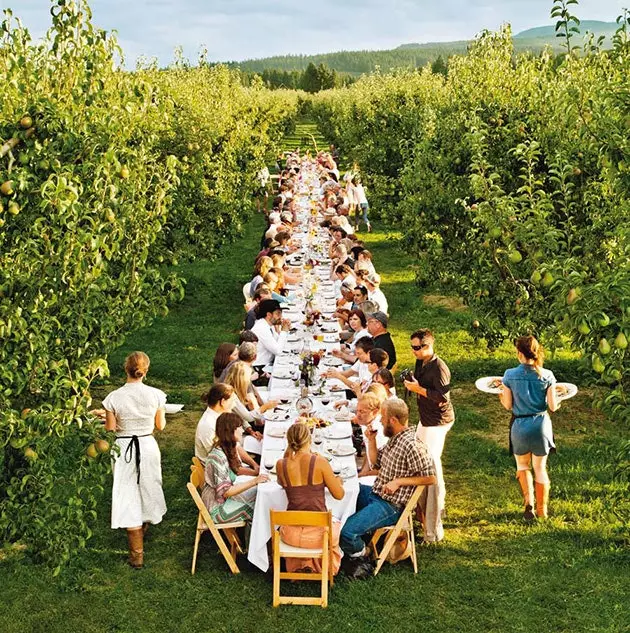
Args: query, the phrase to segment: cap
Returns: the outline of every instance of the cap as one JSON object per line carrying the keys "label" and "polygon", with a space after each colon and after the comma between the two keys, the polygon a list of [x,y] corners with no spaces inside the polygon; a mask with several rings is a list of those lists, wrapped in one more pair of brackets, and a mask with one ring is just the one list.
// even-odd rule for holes
{"label": "cap", "polygon": [[368,320],[373,319],[377,320],[382,324],[384,328],[388,328],[388,319],[387,315],[383,312],[379,311],[366,315]]}

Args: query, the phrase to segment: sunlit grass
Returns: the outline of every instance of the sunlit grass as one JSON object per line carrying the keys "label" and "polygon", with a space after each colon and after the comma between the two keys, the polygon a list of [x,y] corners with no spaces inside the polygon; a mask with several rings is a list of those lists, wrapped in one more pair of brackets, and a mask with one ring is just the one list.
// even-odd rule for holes
{"label": "sunlit grass", "polygon": [[[180,267],[189,281],[186,298],[166,316],[133,336],[111,357],[112,377],[99,395],[123,383],[120,366],[128,350],[143,349],[153,358],[148,382],[167,390],[172,400],[187,403],[183,414],[170,417],[165,432],[159,435],[168,512],[162,525],[152,528],[146,546],[146,569],[135,573],[125,563],[125,534],[108,529],[109,491],[102,502],[97,529],[88,552],[79,558],[79,591],[69,591],[32,562],[22,547],[0,549],[0,632],[84,632],[265,631],[282,632],[309,631],[387,631],[568,633],[582,632],[623,633],[630,621],[630,562],[624,528],[610,513],[612,467],[608,449],[628,434],[589,407],[594,393],[587,387],[552,416],[559,452],[551,458],[551,519],[528,526],[521,521],[522,508],[512,460],[507,453],[508,416],[494,396],[479,393],[473,385],[476,376],[501,372],[516,362],[511,344],[492,352],[468,334],[470,316],[466,310],[450,310],[452,299],[436,300],[440,289],[432,289],[428,303],[414,281],[414,263],[378,225],[372,234],[361,234],[373,252],[390,305],[391,325],[401,367],[413,365],[408,335],[418,326],[435,330],[438,352],[451,367],[457,421],[447,441],[444,458],[447,487],[446,540],[440,545],[419,548],[420,573],[414,577],[408,562],[388,566],[369,582],[351,583],[340,577],[332,590],[329,609],[294,607],[271,608],[271,578],[241,562],[242,575],[232,576],[209,538],[202,539],[196,576],[189,574],[196,513],[186,489],[195,428],[203,408],[198,396],[210,385],[209,365],[218,343],[235,340],[242,316],[241,286],[248,279],[262,229],[262,218],[256,215],[242,238],[214,262],[197,262]],[[573,355],[565,352],[548,365],[559,374],[580,381]],[[312,127],[302,125],[296,135],[298,140]],[[412,420],[418,418],[412,403]]]}

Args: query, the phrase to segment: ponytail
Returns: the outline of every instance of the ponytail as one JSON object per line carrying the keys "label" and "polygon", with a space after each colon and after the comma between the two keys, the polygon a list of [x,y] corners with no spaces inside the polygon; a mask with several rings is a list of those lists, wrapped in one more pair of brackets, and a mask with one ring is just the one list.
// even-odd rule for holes
{"label": "ponytail", "polygon": [[544,359],[544,350],[535,337],[530,335],[526,336],[522,336],[516,339],[515,344],[517,349],[527,360],[531,361],[536,372],[540,377]]}

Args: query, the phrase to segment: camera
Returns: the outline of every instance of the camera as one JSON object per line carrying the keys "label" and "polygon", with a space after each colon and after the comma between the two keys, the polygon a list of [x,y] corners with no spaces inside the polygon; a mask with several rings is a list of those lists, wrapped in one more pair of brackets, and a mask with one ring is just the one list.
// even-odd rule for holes
{"label": "camera", "polygon": [[400,374],[400,380],[403,381],[409,381],[413,379],[413,374],[412,370],[408,369],[404,369]]}

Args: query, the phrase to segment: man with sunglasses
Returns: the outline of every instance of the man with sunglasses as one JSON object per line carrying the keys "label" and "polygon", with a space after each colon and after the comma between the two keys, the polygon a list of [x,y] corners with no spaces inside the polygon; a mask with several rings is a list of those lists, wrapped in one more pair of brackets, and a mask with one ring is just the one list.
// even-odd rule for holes
{"label": "man with sunglasses", "polygon": [[[441,519],[446,494],[441,461],[446,435],[454,423],[454,412],[450,397],[451,373],[445,362],[434,353],[434,336],[429,329],[420,329],[411,334],[411,347],[416,360],[413,378],[404,381],[405,388],[411,392],[416,394],[419,414],[419,421],[416,431],[416,437],[427,445],[435,464],[438,490],[434,519],[425,521],[425,541],[438,541],[443,539],[443,529]],[[433,513],[428,506],[426,514]]]}

